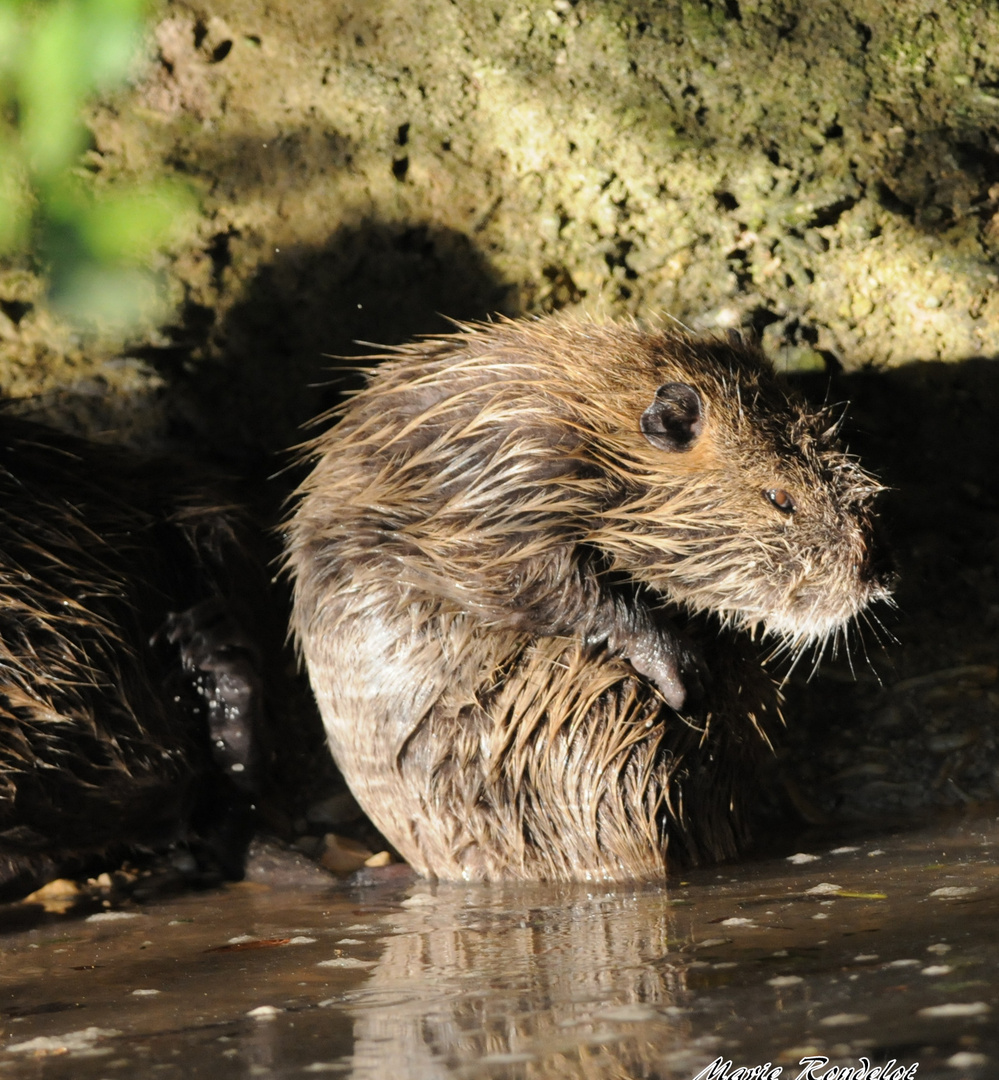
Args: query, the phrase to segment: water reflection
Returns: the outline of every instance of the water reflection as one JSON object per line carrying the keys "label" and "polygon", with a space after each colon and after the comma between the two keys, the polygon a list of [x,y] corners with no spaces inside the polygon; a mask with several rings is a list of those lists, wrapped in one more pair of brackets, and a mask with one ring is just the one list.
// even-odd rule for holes
{"label": "water reflection", "polygon": [[[673,915],[666,889],[587,892],[579,888],[465,888],[417,885],[398,913],[386,919],[388,934],[380,960],[363,990],[344,1003],[355,1015],[354,1075],[365,1080],[388,1075],[438,1077],[515,1074],[530,1076],[615,1075],[607,1069],[649,1064],[690,1034],[677,1014],[676,997],[684,988],[684,971],[669,959]],[[400,985],[414,991],[398,997]]]}
{"label": "water reflection", "polygon": [[928,831],[808,847],[809,859],[779,858],[699,871],[666,887],[437,886],[395,876],[368,887],[286,890],[250,885],[86,916],[0,915],[0,1079],[208,1076],[214,1079],[323,1075],[397,1080],[449,1078],[690,1078],[719,1056],[736,1066],[779,1065],[794,1078],[805,1055],[826,1056],[832,1066],[857,1068],[862,1060],[919,1065],[917,1077],[982,1078],[998,1074],[999,871],[995,820],[981,817]]}

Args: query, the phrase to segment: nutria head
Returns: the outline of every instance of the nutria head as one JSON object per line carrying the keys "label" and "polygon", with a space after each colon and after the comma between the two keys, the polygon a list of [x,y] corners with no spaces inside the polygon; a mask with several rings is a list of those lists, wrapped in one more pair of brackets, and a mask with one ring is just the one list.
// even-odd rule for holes
{"label": "nutria head", "polygon": [[617,490],[588,541],[613,555],[613,564],[694,611],[712,611],[731,626],[778,635],[794,647],[821,641],[840,630],[872,601],[889,598],[893,575],[877,537],[873,500],[883,487],[839,446],[838,423],[826,410],[815,412],[787,395],[762,351],[738,337],[694,338],[671,331],[650,342],[641,390],[630,393],[615,430],[603,429],[602,402],[590,420],[599,454],[612,470]]}

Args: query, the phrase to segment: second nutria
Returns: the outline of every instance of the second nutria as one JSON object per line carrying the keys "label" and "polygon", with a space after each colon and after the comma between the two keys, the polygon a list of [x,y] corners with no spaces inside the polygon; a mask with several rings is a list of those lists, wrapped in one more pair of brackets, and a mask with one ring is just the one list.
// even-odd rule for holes
{"label": "second nutria", "polygon": [[794,650],[834,637],[871,601],[888,595],[888,574],[877,555],[872,504],[880,485],[836,444],[835,423],[789,399],[762,352],[737,336],[700,338],[676,331],[553,317],[472,327],[395,349],[312,448],[316,461],[288,526],[287,562],[294,581],[293,623],[337,762],[362,806],[405,858],[421,873],[446,878],[628,879],[660,876],[677,854],[715,857],[733,852],[754,778],[745,779],[776,697],[748,638],[756,629]]}
{"label": "second nutria", "polygon": [[86,442],[0,412],[0,900],[18,897],[55,875],[104,869],[134,848],[166,846],[190,837],[208,873],[238,878],[251,832],[259,764],[258,738],[262,705],[259,647],[267,580],[245,517],[214,485],[175,462],[150,459],[119,448]]}

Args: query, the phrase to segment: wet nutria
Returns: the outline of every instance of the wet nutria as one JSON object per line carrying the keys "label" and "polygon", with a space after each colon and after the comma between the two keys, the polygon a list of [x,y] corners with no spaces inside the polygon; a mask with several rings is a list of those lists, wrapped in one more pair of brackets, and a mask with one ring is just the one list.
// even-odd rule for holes
{"label": "wet nutria", "polygon": [[258,614],[235,597],[262,593],[266,579],[239,510],[220,499],[216,488],[172,463],[144,459],[123,449],[91,444],[0,412],[0,899],[10,899],[61,873],[95,869],[137,846],[168,844],[196,831],[207,860],[226,876],[237,877],[250,832],[258,765],[257,732],[262,701],[256,644],[247,635]]}
{"label": "wet nutria", "polygon": [[660,876],[673,858],[729,855],[741,838],[745,800],[753,798],[751,768],[776,696],[749,639],[757,629],[795,650],[836,636],[871,600],[888,596],[887,574],[874,553],[872,501],[880,486],[836,444],[834,422],[789,400],[761,351],[734,335],[723,339],[552,317],[471,327],[394,349],[311,448],[316,461],[289,524],[287,558],[294,583],[293,622],[335,758],[363,808],[416,870],[443,878],[627,879]]}

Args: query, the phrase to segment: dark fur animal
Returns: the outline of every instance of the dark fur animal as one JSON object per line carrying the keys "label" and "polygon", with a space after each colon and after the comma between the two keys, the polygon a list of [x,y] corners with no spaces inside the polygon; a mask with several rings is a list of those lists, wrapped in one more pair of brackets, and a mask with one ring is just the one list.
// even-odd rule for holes
{"label": "dark fur animal", "polygon": [[96,869],[135,847],[165,845],[194,834],[206,859],[225,875],[238,878],[250,832],[258,766],[257,735],[262,699],[257,648],[247,633],[257,613],[239,609],[234,597],[263,593],[265,580],[239,512],[175,463],[156,463],[118,449],[94,445],[0,414],[0,900],[16,897],[57,874]]}
{"label": "dark fur animal", "polygon": [[796,650],[836,635],[871,601],[887,595],[888,577],[875,552],[872,501],[880,486],[836,445],[834,422],[789,400],[761,352],[737,338],[719,339],[555,317],[475,327],[394,350],[311,449],[316,461],[289,524],[287,562],[294,581],[294,631],[306,661],[334,756],[362,806],[416,870],[443,878],[627,879],[660,876],[669,858],[730,855],[741,839],[763,721],[776,710],[776,695],[747,637],[758,629]]}

